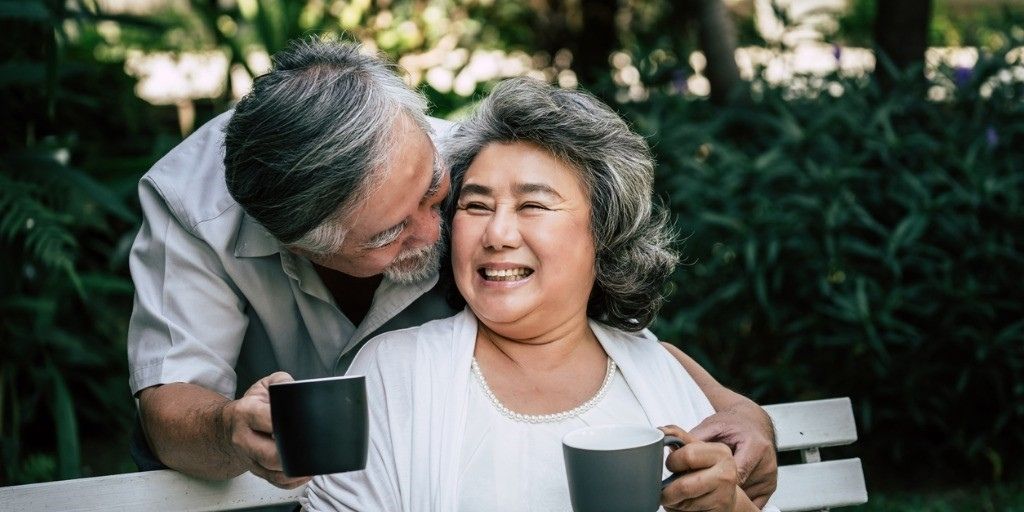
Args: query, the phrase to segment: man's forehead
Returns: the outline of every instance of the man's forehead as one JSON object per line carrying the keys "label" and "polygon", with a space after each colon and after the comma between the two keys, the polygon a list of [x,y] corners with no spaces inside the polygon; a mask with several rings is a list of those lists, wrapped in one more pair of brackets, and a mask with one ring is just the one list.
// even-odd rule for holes
{"label": "man's forehead", "polygon": [[[357,238],[368,239],[399,224],[409,216],[428,192],[440,184],[446,174],[433,144],[429,142],[416,152],[422,154],[414,156],[407,152],[394,163],[397,167],[410,166],[412,172],[406,172],[399,168],[382,170],[383,177],[377,185],[369,190],[361,206],[349,217],[347,229]],[[400,143],[394,150],[402,152],[405,145]]]}

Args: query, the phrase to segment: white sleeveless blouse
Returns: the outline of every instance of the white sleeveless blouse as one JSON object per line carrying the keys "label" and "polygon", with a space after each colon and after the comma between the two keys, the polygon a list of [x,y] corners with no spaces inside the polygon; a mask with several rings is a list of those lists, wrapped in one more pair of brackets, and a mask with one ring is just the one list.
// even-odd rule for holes
{"label": "white sleeveless blouse", "polygon": [[532,423],[513,419],[499,410],[493,402],[483,381],[479,377],[471,378],[468,401],[467,420],[458,469],[458,510],[462,512],[494,511],[525,512],[571,511],[561,441],[564,435],[575,429],[591,425],[620,424],[652,426],[639,402],[619,372],[615,371],[593,405],[578,415],[559,421]]}

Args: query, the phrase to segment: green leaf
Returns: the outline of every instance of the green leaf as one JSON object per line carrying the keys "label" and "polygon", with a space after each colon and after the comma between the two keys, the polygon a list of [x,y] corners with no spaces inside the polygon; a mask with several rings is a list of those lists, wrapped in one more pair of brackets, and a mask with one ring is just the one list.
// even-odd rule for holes
{"label": "green leaf", "polygon": [[784,161],[787,156],[785,152],[780,147],[776,147],[757,157],[754,161],[754,169],[757,171],[764,171],[772,168]]}
{"label": "green leaf", "polygon": [[89,294],[108,295],[130,295],[135,291],[131,280],[118,276],[104,273],[94,272],[81,274],[81,279],[82,285]]}
{"label": "green leaf", "polygon": [[97,181],[87,174],[77,169],[70,167],[65,167],[63,172],[68,181],[96,202],[102,209],[133,225],[138,222],[138,216],[126,206],[122,199],[115,194],[103,184]]}
{"label": "green leaf", "polygon": [[736,232],[744,232],[746,228],[744,224],[739,220],[729,216],[711,212],[702,212],[700,215],[700,220],[711,225],[723,227]]}
{"label": "green leaf", "polygon": [[10,61],[0,64],[0,87],[6,87],[14,85],[38,85],[43,84],[47,81],[46,71],[46,67],[43,63],[30,61]]}
{"label": "green leaf", "polygon": [[921,214],[910,214],[901,221],[892,232],[887,243],[887,258],[894,259],[897,251],[905,247],[913,245],[921,236],[927,228],[929,223],[927,217]]}
{"label": "green leaf", "polygon": [[21,152],[9,157],[12,166],[34,174],[35,179],[48,178],[65,183],[74,190],[78,190],[94,201],[101,208],[123,220],[132,224],[138,222],[138,216],[125,205],[124,201],[107,186],[79,169],[66,165],[63,160],[67,158],[62,155],[62,150],[66,151],[66,148],[52,148]]}
{"label": "green leaf", "polygon": [[23,21],[50,21],[50,13],[41,2],[30,0],[21,0],[19,1],[5,0],[0,2],[0,19],[13,19]]}
{"label": "green leaf", "polygon": [[53,395],[52,410],[56,428],[58,463],[58,474],[61,479],[76,478],[80,476],[81,458],[77,422],[75,416],[72,398],[64,380],[57,368],[51,365],[50,372]]}
{"label": "green leaf", "polygon": [[100,14],[86,13],[80,17],[93,22],[106,21],[116,22],[117,24],[156,32],[160,32],[173,27],[161,20],[150,17],[145,17],[127,14]]}

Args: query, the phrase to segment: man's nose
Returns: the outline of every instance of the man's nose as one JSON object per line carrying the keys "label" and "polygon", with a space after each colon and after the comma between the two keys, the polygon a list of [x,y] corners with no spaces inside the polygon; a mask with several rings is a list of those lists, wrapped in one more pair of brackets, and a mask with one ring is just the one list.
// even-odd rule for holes
{"label": "man's nose", "polygon": [[426,207],[418,212],[416,219],[416,238],[428,245],[434,244],[439,240],[441,233],[441,220],[440,213],[437,208]]}

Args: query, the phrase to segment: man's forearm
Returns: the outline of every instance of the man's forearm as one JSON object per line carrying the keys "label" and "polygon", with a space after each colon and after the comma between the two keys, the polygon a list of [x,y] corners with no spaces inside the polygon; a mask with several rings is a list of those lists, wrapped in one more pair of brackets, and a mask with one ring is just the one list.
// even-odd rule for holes
{"label": "man's forearm", "polygon": [[740,404],[747,402],[756,407],[758,406],[745,397],[723,386],[693,359],[676,347],[662,341],[663,346],[676,358],[708,398],[715,410],[719,412]]}
{"label": "man's forearm", "polygon": [[705,394],[716,412],[728,411],[731,413],[740,414],[749,421],[755,422],[762,431],[768,435],[769,440],[774,440],[774,430],[770,419],[765,411],[750,399],[723,386],[692,358],[673,345],[663,342],[667,350],[676,358]]}
{"label": "man's forearm", "polygon": [[173,383],[144,389],[139,396],[140,414],[144,431],[151,447],[159,459],[167,466],[183,473],[202,478],[216,480],[232,478],[244,472],[247,466],[235,455],[226,434],[224,409],[231,402],[217,393],[193,384]]}

